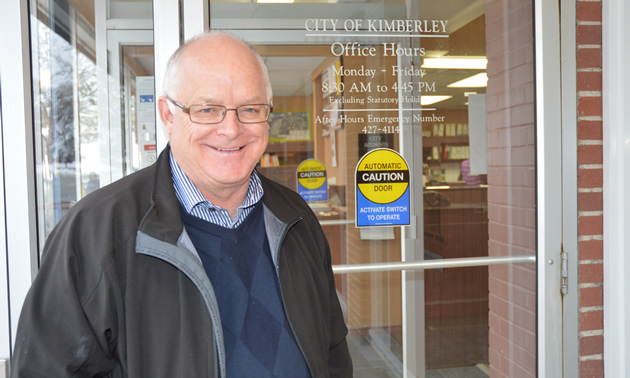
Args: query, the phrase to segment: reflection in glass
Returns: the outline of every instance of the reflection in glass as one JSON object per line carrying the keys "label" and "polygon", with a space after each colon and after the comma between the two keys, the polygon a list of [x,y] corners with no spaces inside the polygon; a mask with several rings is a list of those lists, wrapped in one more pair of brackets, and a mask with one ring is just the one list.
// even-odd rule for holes
{"label": "reflection in glass", "polygon": [[[535,225],[534,144],[532,2],[448,0],[444,1],[329,2],[299,1],[289,4],[268,4],[220,0],[211,2],[211,26],[218,28],[234,28],[254,43],[266,60],[274,90],[274,105],[282,104],[280,120],[288,119],[288,114],[309,112],[309,137],[297,141],[284,137],[285,122],[274,128],[270,145],[258,171],[296,190],[296,164],[310,156],[322,162],[327,171],[329,201],[310,202],[329,240],[333,264],[366,264],[414,259],[434,260],[457,258],[535,254]],[[535,267],[529,264],[431,270],[403,275],[399,272],[352,273],[334,277],[350,331],[349,339],[357,376],[401,377],[403,372],[430,377],[453,376],[484,377],[490,374],[531,376],[536,372]],[[368,151],[381,147],[402,151],[415,172],[416,220],[419,227],[415,232],[403,234],[401,227],[355,228],[355,171],[357,162]],[[399,33],[370,29],[370,19],[383,26],[394,20],[435,20],[446,29],[441,33]],[[342,25],[347,21],[358,26],[351,34]],[[403,356],[404,345],[413,347],[405,362]]]}
{"label": "reflection in glass", "polygon": [[[143,75],[150,78],[149,89],[143,86],[143,91],[153,93],[153,55],[152,46],[137,46],[127,51],[121,63],[126,67],[120,80],[122,102],[124,106],[121,129],[122,140],[112,140],[108,119],[103,119],[101,108],[109,106],[101,103],[102,95],[112,89],[107,84],[116,83],[117,77],[99,83],[99,73],[108,72],[107,61],[98,66],[95,24],[96,18],[101,18],[105,24],[106,17],[124,17],[130,23],[129,19],[151,18],[152,1],[109,1],[109,15],[96,15],[94,0],[32,0],[31,5],[31,41],[33,69],[33,90],[39,231],[41,239],[45,239],[67,211],[80,199],[110,181],[111,161],[129,157],[127,174],[149,164],[151,155],[155,156],[155,113],[153,103],[148,107],[136,105],[138,76]],[[113,143],[123,143],[129,141],[129,152],[119,157],[109,155]],[[143,119],[152,119],[143,125],[145,143],[139,143],[136,124],[141,110]],[[111,56],[111,52],[101,50],[101,56]],[[100,37],[103,42],[107,40],[108,30]],[[150,70],[138,70],[137,67],[150,67]]]}
{"label": "reflection in glass", "polygon": [[85,19],[70,4],[57,4],[51,20],[48,15],[47,3],[39,2],[38,18],[33,20],[33,45],[36,52],[35,76],[34,87],[36,138],[38,157],[38,169],[40,208],[40,222],[43,234],[47,235],[70,207],[80,198],[98,186],[99,158],[98,114],[94,32]]}
{"label": "reflection in glass", "polygon": [[154,49],[152,45],[146,46],[123,46],[122,51],[122,78],[123,116],[122,124],[125,139],[124,143],[126,147],[123,152],[125,156],[125,174],[129,174],[152,164],[157,159],[155,105],[156,98],[154,87]]}
{"label": "reflection in glass", "polygon": [[[296,190],[296,168],[304,159],[315,158],[327,167],[329,200],[310,203],[330,243],[333,265],[402,261],[407,243],[414,243],[414,260],[535,254],[535,191],[532,15],[530,2],[447,0],[404,3],[399,1],[318,3],[312,1],[281,5],[233,1],[211,1],[211,25],[224,28],[229,22],[256,35],[256,46],[268,65],[275,96],[269,147],[260,162],[259,172]],[[400,271],[338,275],[335,279],[350,331],[350,343],[358,376],[399,376],[412,361],[403,361],[402,346],[413,344],[427,376],[445,375],[453,369],[474,369],[484,375],[493,370],[497,376],[534,376],[536,369],[535,331],[536,272],[533,266],[502,266],[432,270],[403,277]],[[93,6],[93,2],[39,1],[33,8],[34,89],[40,217],[40,229],[45,237],[74,202],[100,186],[102,168],[112,163],[101,159],[111,140],[99,124],[110,126],[109,120],[99,120],[98,85],[93,11],[76,10],[74,3]],[[404,152],[423,177],[414,177],[415,195],[422,200],[415,212],[419,229],[412,238],[398,227],[356,229],[354,172],[360,157],[373,148],[384,147],[401,151],[408,141],[400,135],[411,135],[414,143]],[[141,168],[155,158],[152,69],[152,48],[146,45],[121,48],[120,76],[109,80],[120,89],[120,119],[122,155],[110,158],[122,160],[124,175]],[[412,34],[336,39],[322,23],[314,30],[305,30],[308,20],[428,19],[448,20],[447,38],[416,38]],[[111,1],[111,15],[133,19],[150,15],[150,2]],[[383,42],[423,52],[409,57],[385,54]],[[366,57],[339,51],[342,45],[355,42],[376,52]],[[418,298],[414,315],[403,320],[404,306]],[[414,298],[402,290],[411,282],[419,289]],[[359,75],[361,68],[376,70],[371,75]],[[471,83],[461,82],[472,77],[483,80]],[[408,324],[419,325],[412,333]]]}

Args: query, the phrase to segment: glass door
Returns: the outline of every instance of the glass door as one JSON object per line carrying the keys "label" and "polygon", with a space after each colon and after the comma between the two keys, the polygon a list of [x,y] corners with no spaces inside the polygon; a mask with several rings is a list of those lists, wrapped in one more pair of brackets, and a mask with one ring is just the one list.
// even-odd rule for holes
{"label": "glass door", "polygon": [[111,134],[111,154],[112,158],[111,171],[112,181],[152,164],[157,159],[155,104],[153,37],[153,30],[108,30],[108,50],[110,78],[109,87],[109,100],[110,106],[109,119]]}
{"label": "glass door", "polygon": [[[259,165],[259,172],[301,193],[318,216],[330,243],[337,287],[350,332],[349,340],[357,376],[428,377],[453,376],[537,376],[537,301],[537,182],[534,58],[533,2],[447,0],[379,1],[297,1],[289,4],[211,0],[210,28],[229,29],[257,47],[269,68],[274,94],[270,144]],[[157,150],[155,140],[152,2],[104,0],[31,0],[31,23],[39,233],[42,242],[69,207],[93,190],[153,162]],[[311,180],[309,172],[324,172],[325,180]]]}
{"label": "glass door", "polygon": [[152,1],[90,0],[30,0],[33,79],[34,119],[37,180],[38,228],[42,247],[47,236],[65,213],[80,199],[94,190],[152,163],[156,155],[155,129],[153,36]]}
{"label": "glass door", "polygon": [[[210,28],[231,30],[258,48],[269,69],[274,93],[270,144],[259,165],[259,172],[299,192],[318,216],[331,246],[338,293],[345,311],[356,377],[537,376],[536,178],[533,2],[434,1],[419,0],[410,2],[300,1],[295,3],[210,1]],[[325,172],[323,183],[304,174],[311,171]]]}

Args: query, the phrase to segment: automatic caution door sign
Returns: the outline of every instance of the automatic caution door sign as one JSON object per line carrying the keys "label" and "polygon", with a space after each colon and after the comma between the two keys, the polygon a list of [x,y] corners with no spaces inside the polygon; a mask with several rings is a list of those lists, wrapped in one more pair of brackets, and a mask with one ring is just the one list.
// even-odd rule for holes
{"label": "automatic caution door sign", "polygon": [[313,159],[309,159],[302,162],[297,169],[297,186],[298,192],[306,202],[324,201],[328,201],[328,190],[326,168],[320,161]]}
{"label": "automatic caution door sign", "polygon": [[410,177],[409,168],[403,157],[393,150],[381,148],[370,151],[363,156],[357,165],[355,178],[356,186],[356,227],[377,226],[410,225]]}

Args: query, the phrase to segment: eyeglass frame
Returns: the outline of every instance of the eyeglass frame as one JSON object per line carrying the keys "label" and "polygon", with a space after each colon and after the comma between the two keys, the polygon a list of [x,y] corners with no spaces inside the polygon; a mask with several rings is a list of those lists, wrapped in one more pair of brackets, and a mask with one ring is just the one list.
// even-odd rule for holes
{"label": "eyeglass frame", "polygon": [[[227,111],[234,110],[238,121],[245,124],[256,124],[260,123],[267,122],[273,110],[273,106],[269,104],[248,104],[240,105],[235,108],[227,108],[226,106],[215,104],[193,104],[188,107],[178,103],[167,96],[165,96],[167,100],[180,109],[184,113],[188,114],[190,121],[195,123],[204,124],[218,124],[224,121]],[[213,106],[222,107],[224,110],[223,115],[220,121],[216,122],[198,122],[193,120],[189,109],[193,106]],[[262,121],[252,122],[245,122],[240,119],[238,112],[238,108],[244,106],[250,106],[252,105],[267,106],[269,109],[266,119]]]}

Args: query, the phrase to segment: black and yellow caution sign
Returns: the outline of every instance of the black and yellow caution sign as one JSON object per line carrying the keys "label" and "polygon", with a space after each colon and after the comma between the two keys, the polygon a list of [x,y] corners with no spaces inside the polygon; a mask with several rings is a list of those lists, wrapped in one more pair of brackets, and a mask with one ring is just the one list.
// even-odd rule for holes
{"label": "black and yellow caution sign", "polygon": [[369,152],[362,157],[357,166],[356,173],[356,199],[357,208],[356,223],[357,227],[368,226],[409,225],[409,191],[410,179],[409,168],[404,158],[395,151],[388,149],[377,149]]}
{"label": "black and yellow caution sign", "polygon": [[298,192],[306,202],[323,201],[328,200],[327,173],[324,164],[317,160],[313,159],[309,159],[302,162],[297,169],[297,184]]}

